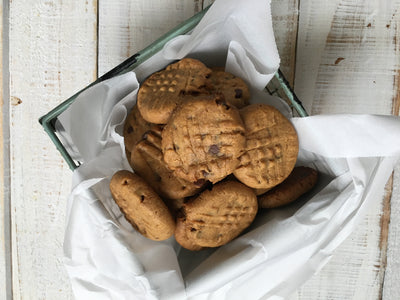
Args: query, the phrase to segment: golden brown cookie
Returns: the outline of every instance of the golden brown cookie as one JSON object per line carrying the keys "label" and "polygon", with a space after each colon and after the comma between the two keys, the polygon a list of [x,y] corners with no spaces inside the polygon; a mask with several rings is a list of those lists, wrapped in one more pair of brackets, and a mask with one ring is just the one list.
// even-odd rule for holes
{"label": "golden brown cookie", "polygon": [[304,167],[295,167],[291,173],[283,182],[272,189],[258,198],[260,208],[273,208],[285,205],[290,203],[294,201],[302,195],[311,190],[315,185],[317,181],[318,177],[318,172],[312,168]]}
{"label": "golden brown cookie", "polygon": [[240,158],[240,165],[234,172],[235,177],[248,186],[254,188],[270,188],[282,182],[290,173],[294,167],[297,159],[298,149],[298,139],[297,134],[291,122],[276,109],[274,107],[263,104],[253,104],[241,109],[240,114],[245,124],[246,132],[247,144],[245,153]]}
{"label": "golden brown cookie", "polygon": [[165,69],[156,73],[152,74],[149,78],[144,81],[139,90],[137,98],[138,107],[144,119],[151,123],[166,124],[171,114],[178,104],[185,101],[187,95],[195,95],[201,93],[209,93],[206,87],[208,84],[208,76],[212,71],[199,61],[187,58],[169,66]]}
{"label": "golden brown cookie", "polygon": [[177,219],[177,230],[175,233],[176,240],[184,247],[188,245],[200,247],[217,247],[227,243],[236,237],[251,224],[256,215],[258,207],[256,196],[252,190],[246,186],[236,181],[223,181],[213,186],[212,190],[206,190],[197,197],[183,204],[183,216]]}
{"label": "golden brown cookie", "polygon": [[187,198],[171,199],[166,198],[164,199],[163,199],[165,204],[167,205],[171,212],[174,217],[177,217],[183,205],[183,204]]}
{"label": "golden brown cookie", "polygon": [[[187,235],[187,230],[186,226],[184,222],[177,222],[175,232],[175,238],[178,243],[179,244],[184,248],[188,250],[194,251],[198,251],[204,249],[204,247],[197,245],[195,241],[190,240]],[[182,220],[180,219],[178,218],[178,220]]]}
{"label": "golden brown cookie", "polygon": [[126,218],[138,232],[150,239],[158,241],[167,239],[172,236],[175,230],[175,222],[169,210],[162,200],[146,182],[137,175],[124,169],[115,173],[112,178],[110,184],[110,190],[114,200],[119,207]]}
{"label": "golden brown cookie", "polygon": [[127,117],[124,125],[123,134],[126,152],[128,161],[130,161],[131,152],[133,147],[142,137],[145,132],[153,129],[155,130],[158,125],[150,123],[143,119],[140,113],[136,104],[135,104],[133,108]]}
{"label": "golden brown cookie", "polygon": [[265,188],[261,189],[256,189],[257,188],[253,189],[253,190],[257,196],[261,195],[265,193],[270,190],[270,188],[264,189]]}
{"label": "golden brown cookie", "polygon": [[249,104],[250,94],[249,89],[246,83],[240,78],[230,73],[226,72],[221,68],[212,68],[212,72],[209,77],[212,87],[212,91],[222,93],[227,103],[241,109]]}
{"label": "golden brown cookie", "polygon": [[161,131],[149,131],[144,134],[142,140],[140,141],[134,146],[131,157],[132,167],[145,181],[151,185],[154,189],[162,198],[173,199],[183,198],[194,195],[199,192],[204,184],[196,184],[187,181],[174,175],[172,170],[168,168],[163,159],[163,155],[161,151]]}
{"label": "golden brown cookie", "polygon": [[175,175],[188,181],[193,182],[208,180],[214,183],[222,179],[234,171],[239,164],[238,157],[243,153],[245,146],[244,126],[239,114],[238,109],[225,103],[219,96],[199,96],[196,98],[182,103],[176,110],[162,132],[162,151],[164,155],[164,160],[170,169],[174,170]]}

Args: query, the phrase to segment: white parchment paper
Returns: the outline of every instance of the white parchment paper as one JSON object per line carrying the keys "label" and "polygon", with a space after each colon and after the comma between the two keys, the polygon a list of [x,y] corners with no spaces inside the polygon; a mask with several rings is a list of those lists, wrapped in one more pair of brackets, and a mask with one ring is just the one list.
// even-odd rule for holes
{"label": "white parchment paper", "polygon": [[273,35],[269,1],[217,0],[191,35],[181,36],[169,42],[163,50],[132,72],[106,81],[87,90],[60,116],[57,126],[76,157],[85,162],[74,172],[72,190],[68,200],[67,221],[64,245],[65,263],[76,299],[283,299],[292,293],[326,263],[335,249],[352,231],[370,203],[381,200],[384,186],[400,154],[400,121],[397,117],[365,115],[333,115],[291,119],[299,135],[300,149],[298,164],[316,167],[321,174],[318,185],[313,192],[290,206],[261,212],[245,234],[223,247],[197,252],[191,252],[181,248],[173,238],[162,242],[151,241],[138,234],[125,219],[112,199],[108,186],[113,173],[121,169],[131,169],[125,157],[122,130],[125,118],[135,102],[139,84],[145,77],[176,59],[188,56],[201,59],[210,66],[225,66],[227,70],[243,78],[251,86],[252,102],[263,102],[275,106],[290,118],[290,111],[285,103],[264,93],[263,89],[279,66],[279,59]]}

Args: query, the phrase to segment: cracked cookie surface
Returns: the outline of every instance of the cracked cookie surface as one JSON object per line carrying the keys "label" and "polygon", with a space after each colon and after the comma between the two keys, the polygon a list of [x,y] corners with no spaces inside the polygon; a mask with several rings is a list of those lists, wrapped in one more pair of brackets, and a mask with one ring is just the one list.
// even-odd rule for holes
{"label": "cracked cookie surface", "polygon": [[192,182],[196,182],[208,180],[214,183],[219,181],[234,171],[239,164],[239,156],[244,152],[246,140],[244,133],[244,126],[239,114],[238,109],[225,103],[219,96],[200,96],[185,102],[178,107],[165,127],[162,133],[162,151],[164,156],[164,160],[170,169],[174,171],[175,175],[188,181]]}
{"label": "cracked cookie surface", "polygon": [[223,68],[211,68],[212,72],[209,77],[211,84],[213,92],[217,92],[222,93],[227,103],[232,105],[239,109],[244,107],[248,105],[250,97],[250,92],[248,87],[246,83],[240,78],[228,72],[225,72]]}
{"label": "cracked cookie surface", "polygon": [[186,95],[195,95],[205,93],[209,93],[206,87],[209,83],[208,77],[211,72],[211,70],[198,60],[186,58],[178,62],[170,65],[165,69],[155,73],[145,80],[141,86],[138,93],[137,100],[138,106],[143,118],[149,122],[159,124],[166,124],[171,114],[178,105],[186,100]]}
{"label": "cracked cookie surface", "polygon": [[203,185],[204,184],[197,185],[178,177],[174,176],[173,171],[169,169],[163,159],[163,155],[161,149],[161,131],[153,130],[145,133],[141,141],[140,141],[134,146],[131,157],[132,167],[146,182],[150,184],[163,199],[179,199],[194,195],[200,191]]}
{"label": "cracked cookie surface", "polygon": [[258,209],[257,199],[255,194],[250,188],[239,182],[228,180],[219,183],[213,186],[211,190],[206,190],[197,197],[183,204],[183,216],[177,219],[177,229],[175,236],[178,242],[184,240],[182,247],[188,246],[192,249],[196,247],[216,247],[224,245],[236,237],[251,224],[255,217]]}
{"label": "cracked cookie surface", "polygon": [[150,239],[158,241],[167,239],[172,236],[175,230],[175,222],[169,210],[162,200],[146,182],[137,175],[129,171],[121,170],[114,174],[110,182],[110,189],[113,199],[119,207],[121,211],[136,230],[146,237]]}
{"label": "cracked cookie surface", "polygon": [[246,151],[240,158],[240,165],[233,173],[238,180],[252,188],[261,189],[268,189],[280,183],[290,174],[294,167],[297,159],[298,151],[298,139],[297,134],[291,122],[276,109],[274,107],[263,104],[252,104],[240,110],[240,114],[244,122],[246,130]]}

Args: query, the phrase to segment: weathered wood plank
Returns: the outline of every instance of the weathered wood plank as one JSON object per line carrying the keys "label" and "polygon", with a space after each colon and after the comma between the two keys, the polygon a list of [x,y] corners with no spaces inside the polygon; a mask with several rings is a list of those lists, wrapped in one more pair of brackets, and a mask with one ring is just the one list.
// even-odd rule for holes
{"label": "weathered wood plank", "polygon": [[[400,66],[399,55],[399,45],[397,39],[400,1],[371,1],[340,0],[330,1],[305,0],[300,2],[299,35],[297,50],[295,90],[309,112],[313,114],[334,113],[367,113],[390,114],[398,110],[398,102],[393,101],[398,95],[398,86],[396,80]],[[390,212],[394,202],[390,200],[391,184],[384,199],[377,199],[355,231],[337,250],[329,263],[315,276],[302,287],[294,297],[301,299],[377,299],[381,296],[386,264],[386,236]]]}
{"label": "weathered wood plank", "polygon": [[162,35],[170,30],[202,9],[202,1],[198,0],[186,1],[180,0],[158,1],[154,0],[150,1],[141,1],[118,0],[114,1],[100,1],[99,10],[99,76],[100,76],[132,55],[141,50]]}
{"label": "weathered wood plank", "polygon": [[293,87],[295,72],[296,50],[298,22],[298,0],[287,0],[283,1],[279,0],[271,0],[271,8],[274,32],[275,38],[281,61],[280,68],[289,82]]}
{"label": "weathered wood plank", "polygon": [[4,103],[3,76],[3,33],[5,28],[3,28],[3,1],[0,4],[0,30],[1,34],[0,39],[0,299],[6,299],[8,290],[7,285],[7,275],[8,271],[7,266],[9,263],[9,254],[6,250],[6,233],[9,229],[10,225],[7,216],[9,212],[7,208],[8,204],[8,193],[6,183],[9,171],[8,166],[5,162],[7,161],[7,142],[5,142],[8,136],[8,125],[7,123],[8,119],[4,117],[7,116],[7,111],[6,103]]}
{"label": "weathered wood plank", "polygon": [[97,17],[97,1],[28,1],[15,0],[10,3],[10,115],[11,191],[12,243],[12,286],[14,299],[72,299],[70,285],[62,261],[62,249],[67,195],[69,194],[72,173],[38,123],[38,119],[68,97],[94,80],[97,74],[96,61]]}
{"label": "weathered wood plank", "polygon": [[396,299],[400,299],[400,290],[399,286],[400,282],[400,163],[394,171],[393,182],[393,187],[391,201],[390,221],[388,233],[388,244],[386,264],[386,269],[383,286],[382,295],[382,299],[387,300]]}

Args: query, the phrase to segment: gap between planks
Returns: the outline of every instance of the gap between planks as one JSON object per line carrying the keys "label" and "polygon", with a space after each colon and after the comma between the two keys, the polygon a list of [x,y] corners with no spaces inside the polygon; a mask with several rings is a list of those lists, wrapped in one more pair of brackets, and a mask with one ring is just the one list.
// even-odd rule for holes
{"label": "gap between planks", "polygon": [[0,194],[0,224],[4,225],[0,227],[0,299],[12,299],[12,288],[11,241],[11,230],[10,226],[11,222],[10,207],[10,159],[9,142],[10,138],[9,115],[9,46],[9,26],[8,22],[9,18],[9,1],[3,1],[0,5],[0,14],[1,38],[0,79],[1,85],[0,90]]}

